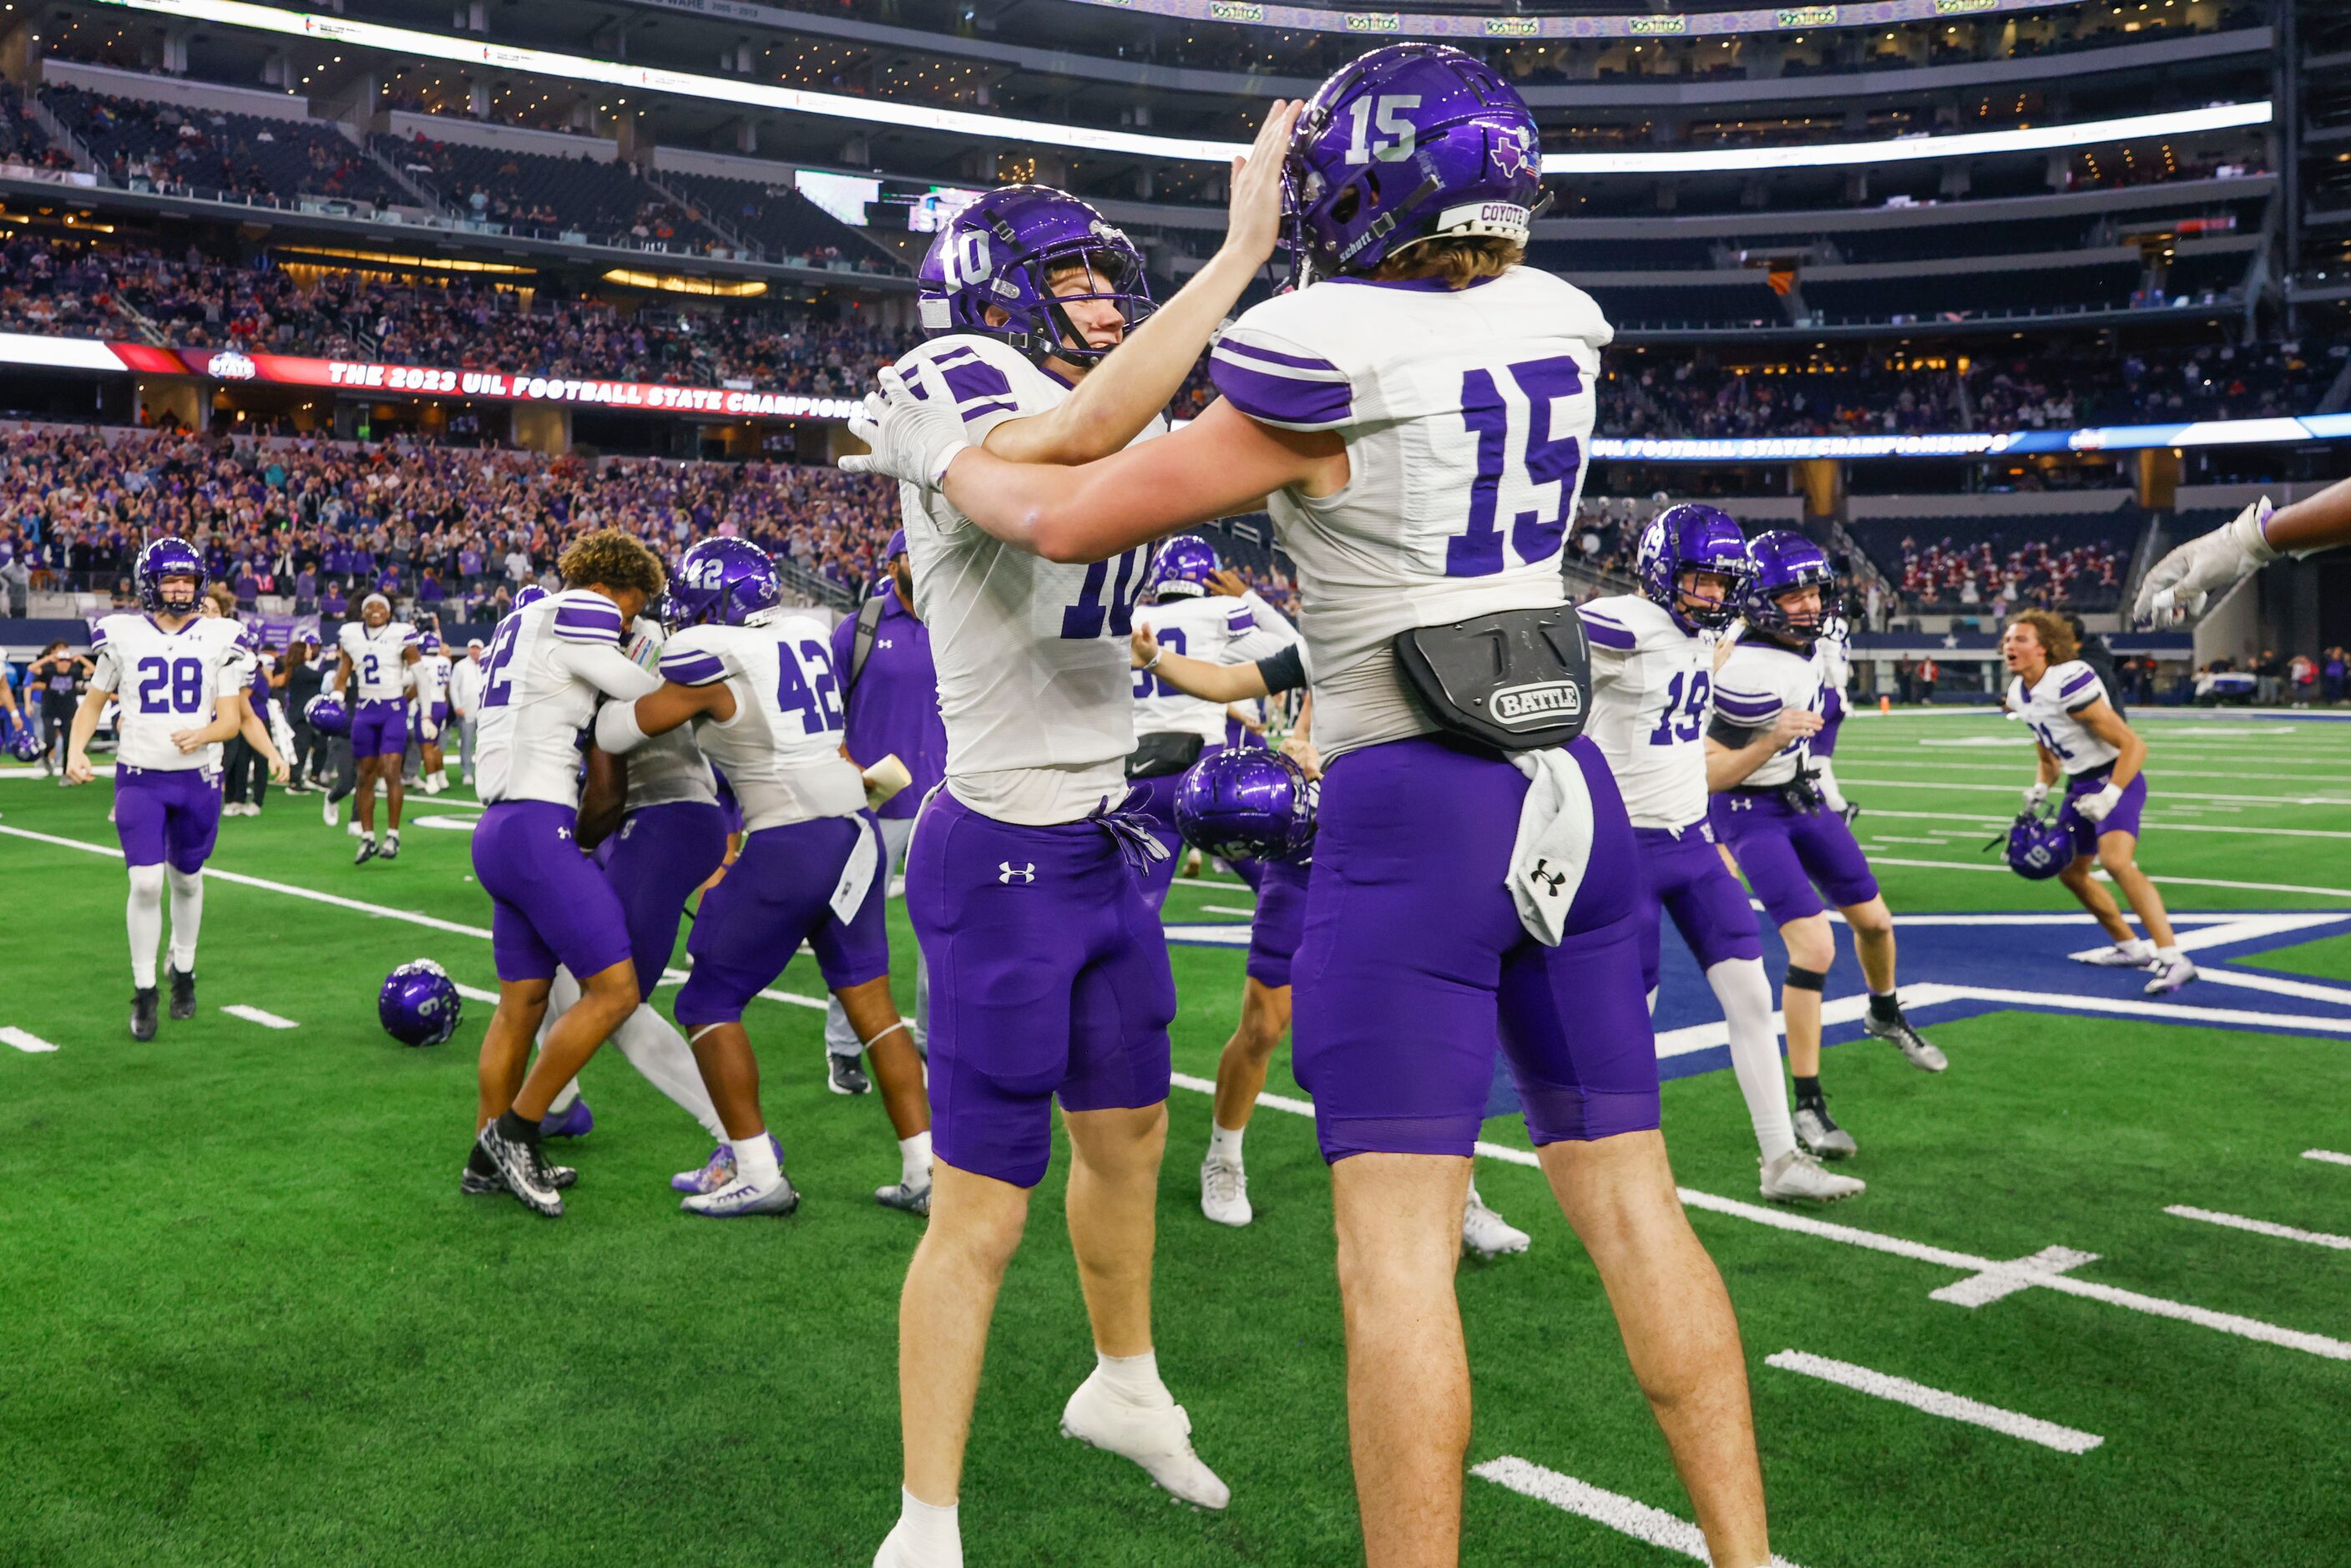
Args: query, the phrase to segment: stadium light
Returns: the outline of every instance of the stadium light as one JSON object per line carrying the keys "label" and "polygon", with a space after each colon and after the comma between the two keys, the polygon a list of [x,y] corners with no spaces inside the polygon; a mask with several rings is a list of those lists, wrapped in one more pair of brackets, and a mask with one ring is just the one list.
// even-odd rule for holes
{"label": "stadium light", "polygon": [[[459,64],[523,72],[731,104],[940,132],[992,142],[1008,141],[1150,158],[1224,163],[1248,151],[1248,144],[1068,125],[754,83],[535,48],[506,46],[335,16],[289,12],[246,0],[99,0],[120,8]],[[2056,150],[2144,137],[2269,124],[2273,106],[2261,101],[2059,126],[1782,148],[1719,149],[1646,152],[1546,153],[1544,173],[1677,173],[1861,165],[1994,153]]]}

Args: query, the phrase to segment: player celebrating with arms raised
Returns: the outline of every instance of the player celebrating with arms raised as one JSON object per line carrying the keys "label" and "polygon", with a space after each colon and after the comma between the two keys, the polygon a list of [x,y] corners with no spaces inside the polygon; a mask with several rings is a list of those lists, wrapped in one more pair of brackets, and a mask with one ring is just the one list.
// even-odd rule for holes
{"label": "player celebrating with arms raised", "polygon": [[[2033,730],[2038,745],[2038,778],[2025,792],[2027,810],[2038,812],[2061,775],[2066,784],[2057,822],[2070,833],[2074,856],[2057,875],[2114,942],[2084,960],[2095,966],[2151,969],[2146,994],[2167,995],[2196,978],[2199,972],[2179,948],[2160,895],[2135,859],[2147,794],[2146,744],[2116,712],[2096,673],[2079,660],[2075,635],[2062,616],[2035,609],[2012,617],[2001,638],[2001,654],[2012,678],[2004,703]],[[2135,936],[2112,895],[2093,880],[2093,867],[2102,867],[2124,892],[2152,940]]]}
{"label": "player celebrating with arms raised", "polygon": [[[1598,748],[1507,746],[1499,720],[1525,717],[1554,737],[1583,658],[1556,557],[1576,499],[1606,322],[1581,291],[1520,262],[1541,180],[1534,118],[1505,80],[1459,50],[1415,43],[1375,50],[1331,77],[1299,119],[1285,171],[1297,287],[1250,308],[1216,344],[1211,370],[1224,396],[1182,431],[1081,467],[1017,463],[968,444],[934,368],[883,375],[871,460],[1009,545],[1055,562],[1109,562],[1152,538],[1270,500],[1280,539],[1297,567],[1325,777],[1296,984],[1295,1062],[1332,1166],[1347,1336],[1352,1449],[1367,1556],[1374,1568],[1457,1560],[1470,1387],[1454,1283],[1470,1166],[1500,1040],[1552,1188],[1593,1256],[1719,1568],[1753,1568],[1770,1557],[1738,1329],[1719,1278],[1682,1214],[1659,1132],[1656,1066],[1638,965],[1637,871],[1629,824]],[[1492,679],[1494,638],[1513,653],[1509,685]]]}

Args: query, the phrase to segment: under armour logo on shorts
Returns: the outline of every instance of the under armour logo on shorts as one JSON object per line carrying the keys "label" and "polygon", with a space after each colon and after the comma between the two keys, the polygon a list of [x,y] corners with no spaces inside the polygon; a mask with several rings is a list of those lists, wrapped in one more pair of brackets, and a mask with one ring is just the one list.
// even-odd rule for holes
{"label": "under armour logo on shorts", "polygon": [[572,840],[574,836],[572,829],[569,827],[558,827],[557,835],[561,840]]}
{"label": "under armour logo on shorts", "polygon": [[1546,884],[1547,896],[1558,896],[1567,879],[1565,873],[1547,873],[1548,860],[1540,858],[1530,873],[1531,879]]}
{"label": "under armour logo on shorts", "polygon": [[999,863],[999,883],[1008,884],[1017,881],[1022,883],[1032,883],[1036,880],[1034,862],[1029,862],[1017,868],[1008,861]]}

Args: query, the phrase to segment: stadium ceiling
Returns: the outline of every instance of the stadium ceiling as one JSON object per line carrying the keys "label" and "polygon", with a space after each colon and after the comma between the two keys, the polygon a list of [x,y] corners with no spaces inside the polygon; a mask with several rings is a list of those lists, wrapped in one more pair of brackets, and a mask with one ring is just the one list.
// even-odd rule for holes
{"label": "stadium ceiling", "polygon": [[[2083,0],[1867,0],[1853,3],[1632,15],[1529,15],[1515,10],[1504,16],[1346,11],[1322,5],[1258,4],[1249,0],[1072,0],[1083,4],[1187,22],[1341,33],[1371,38],[1383,37],[1493,41],[1635,38],[1751,34],[1885,25],[1916,20],[1944,21],[2000,14],[2064,8]],[[683,9],[695,0],[640,0]]]}
{"label": "stadium ceiling", "polygon": [[[696,99],[943,133],[996,143],[1010,141],[1146,158],[1223,163],[1246,152],[1248,144],[1067,125],[757,83],[276,8],[246,0],[98,0],[115,7],[418,58],[657,92]],[[2039,152],[2271,123],[2273,105],[2264,100],[2055,126],[1800,146],[1544,154],[1545,174],[1659,174],[1855,166],[1988,154]]]}

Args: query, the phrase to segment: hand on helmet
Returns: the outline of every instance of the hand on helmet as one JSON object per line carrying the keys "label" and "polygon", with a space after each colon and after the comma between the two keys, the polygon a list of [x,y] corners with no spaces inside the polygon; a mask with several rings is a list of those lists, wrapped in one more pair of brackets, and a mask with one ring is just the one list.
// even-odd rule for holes
{"label": "hand on helmet", "polygon": [[849,421],[849,433],[870,446],[870,452],[841,456],[838,465],[846,472],[883,475],[927,488],[937,488],[954,457],[969,445],[961,417],[936,369],[925,360],[916,360],[911,382],[894,365],[881,370],[876,391],[868,395],[861,411]]}
{"label": "hand on helmet", "polygon": [[1304,104],[1294,100],[1277,100],[1271,104],[1249,153],[1231,161],[1228,228],[1223,247],[1247,262],[1251,268],[1263,265],[1271,256],[1280,231],[1284,207],[1282,175],[1292,129]]}
{"label": "hand on helmet", "polygon": [[2024,807],[2029,810],[2039,810],[2044,804],[2050,792],[2050,786],[2047,782],[2036,781],[2023,791]]}

